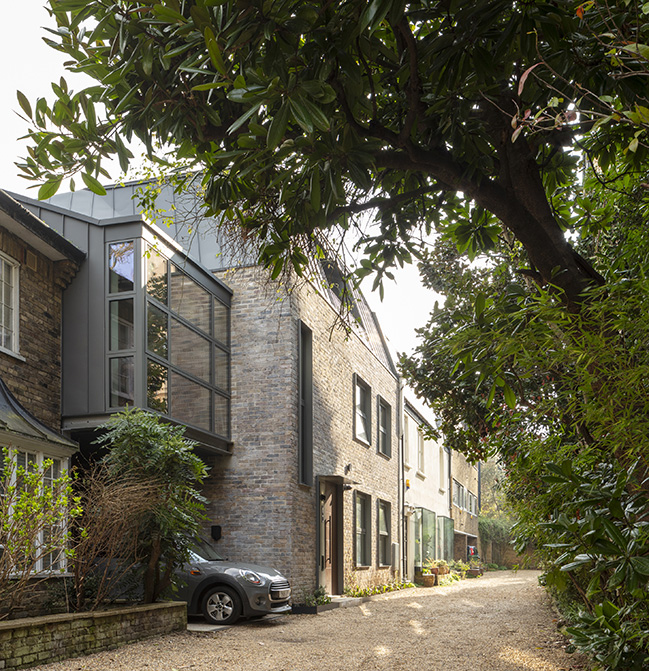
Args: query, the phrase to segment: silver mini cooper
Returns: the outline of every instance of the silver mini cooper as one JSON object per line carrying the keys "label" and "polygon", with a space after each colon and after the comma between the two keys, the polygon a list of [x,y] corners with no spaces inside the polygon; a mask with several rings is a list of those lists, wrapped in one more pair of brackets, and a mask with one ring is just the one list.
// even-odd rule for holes
{"label": "silver mini cooper", "polygon": [[289,583],[286,578],[273,568],[245,563],[241,563],[224,560],[208,542],[199,542],[192,550],[189,561],[178,573],[183,583],[174,595],[175,599],[188,601],[188,615],[203,615],[209,623],[227,625],[232,624],[242,617],[249,618],[261,617],[270,613],[286,613],[291,611],[290,601],[291,591]]}

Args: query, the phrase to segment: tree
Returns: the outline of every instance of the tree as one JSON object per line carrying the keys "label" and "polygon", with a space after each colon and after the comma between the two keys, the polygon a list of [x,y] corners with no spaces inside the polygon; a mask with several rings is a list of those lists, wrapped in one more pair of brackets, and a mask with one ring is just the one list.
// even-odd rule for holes
{"label": "tree", "polygon": [[610,230],[577,243],[592,254],[597,269],[606,279],[606,285],[589,289],[578,313],[569,309],[542,287],[531,293],[516,279],[518,261],[506,244],[478,267],[466,264],[453,245],[440,245],[421,267],[429,285],[448,294],[445,306],[439,306],[421,335],[421,343],[414,356],[401,358],[401,368],[411,385],[433,408],[449,443],[478,459],[497,454],[507,477],[502,484],[518,521],[514,527],[518,550],[533,541],[550,587],[576,596],[580,608],[573,608],[570,634],[576,645],[592,654],[607,669],[643,669],[649,662],[649,494],[649,409],[646,392],[649,328],[645,307],[649,296],[649,244],[644,217],[635,205],[643,198],[641,186],[633,197],[612,197],[606,192],[593,193],[593,200],[604,198],[615,214]]}
{"label": "tree", "polygon": [[127,409],[114,415],[101,427],[106,431],[96,442],[110,448],[104,460],[109,478],[134,483],[139,482],[150,491],[155,490],[147,507],[136,509],[138,528],[133,532],[136,540],[135,558],[143,563],[144,603],[154,602],[172,583],[174,568],[187,559],[192,540],[198,532],[200,522],[203,518],[203,498],[196,489],[208,471],[201,459],[193,453],[194,442],[183,437],[184,429],[164,423],[154,414],[138,409]]}
{"label": "tree", "polygon": [[[527,257],[522,271],[539,283],[557,287],[568,304],[577,306],[584,288],[603,279],[563,235],[568,226],[596,226],[585,198],[575,207],[577,159],[571,149],[581,148],[605,170],[617,162],[610,157],[624,149],[625,171],[646,159],[646,146],[632,123],[595,123],[612,104],[635,111],[644,94],[643,11],[621,0],[605,4],[620,44],[603,43],[600,19],[588,30],[589,16],[600,16],[594,3],[479,0],[475,2],[378,0],[367,3],[248,0],[49,0],[59,28],[47,42],[70,57],[69,68],[92,76],[98,83],[74,94],[63,79],[53,87],[57,100],[50,106],[43,97],[33,106],[19,93],[20,104],[32,122],[30,155],[20,167],[28,177],[45,181],[38,196],[52,196],[64,176],[80,172],[85,185],[101,194],[102,159],[116,153],[124,170],[132,157],[123,140],[139,137],[152,157],[169,152],[200,172],[209,213],[239,222],[246,234],[263,240],[261,259],[279,274],[288,262],[299,272],[307,262],[306,252],[323,243],[314,233],[355,226],[356,215],[371,211],[375,224],[360,237],[367,257],[361,275],[378,269],[377,281],[393,263],[408,261],[417,253],[417,235],[436,226],[471,254],[494,248],[500,233],[521,243]],[[579,117],[555,91],[580,91]],[[547,132],[520,132],[538,128],[551,109],[554,121]]]}

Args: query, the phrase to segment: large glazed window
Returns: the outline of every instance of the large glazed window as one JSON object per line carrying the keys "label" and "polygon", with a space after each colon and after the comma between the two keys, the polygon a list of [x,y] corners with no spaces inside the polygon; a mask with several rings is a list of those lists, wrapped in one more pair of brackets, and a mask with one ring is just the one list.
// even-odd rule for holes
{"label": "large glazed window", "polygon": [[18,264],[7,256],[0,254],[0,348],[13,352],[18,352]]}
{"label": "large glazed window", "polygon": [[147,251],[146,272],[146,311],[147,407],[192,426],[229,439],[230,430],[230,381],[229,308],[207,289],[192,278],[182,268],[151,248]]}
{"label": "large glazed window", "polygon": [[424,508],[416,508],[412,517],[414,528],[415,551],[414,562],[416,568],[420,569],[428,560],[442,558],[437,555],[436,546],[436,535],[437,525],[435,512],[429,510]]}
{"label": "large glazed window", "polygon": [[134,307],[132,298],[110,301],[110,324],[109,328],[110,336],[110,351],[116,351],[129,350],[134,348]]}
{"label": "large glazed window", "polygon": [[135,271],[135,244],[133,240],[109,244],[109,292],[112,294],[134,291]]}
{"label": "large glazed window", "polygon": [[109,407],[114,408],[135,405],[135,352],[136,346],[135,335],[136,331],[135,318],[136,285],[135,240],[125,241],[108,244],[108,349]]}
{"label": "large glazed window", "polygon": [[116,407],[133,406],[135,401],[134,378],[134,358],[130,356],[128,357],[114,357],[110,359],[110,407]]}

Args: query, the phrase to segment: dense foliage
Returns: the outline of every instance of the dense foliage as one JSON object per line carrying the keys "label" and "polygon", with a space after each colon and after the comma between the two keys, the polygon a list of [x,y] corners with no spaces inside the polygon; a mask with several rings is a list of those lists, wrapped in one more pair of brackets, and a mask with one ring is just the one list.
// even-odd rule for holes
{"label": "dense foliage", "polygon": [[649,241],[644,230],[643,192],[639,189],[634,198],[603,196],[617,214],[609,233],[580,239],[577,244],[591,250],[596,266],[606,279],[606,285],[590,289],[580,310],[574,313],[540,287],[531,292],[516,278],[516,264],[506,250],[473,269],[464,262],[452,247],[441,245],[422,270],[433,287],[446,290],[448,298],[421,332],[422,342],[415,356],[401,360],[407,376],[443,419],[441,429],[455,446],[481,458],[498,453],[508,477],[503,483],[510,507],[519,519],[514,529],[520,551],[531,540],[545,566],[547,585],[573,594],[581,604],[569,633],[576,644],[594,655],[606,669],[644,669],[649,662],[649,444],[647,387],[649,323],[645,315],[649,292]]}
{"label": "dense foliage", "polygon": [[[585,258],[577,254],[562,234],[566,225],[595,225],[586,201],[573,209],[576,156],[562,147],[586,149],[603,170],[620,151],[631,170],[646,158],[643,126],[645,77],[633,75],[644,63],[644,11],[623,0],[611,4],[610,22],[592,2],[580,7],[574,1],[446,0],[393,0],[314,2],[299,0],[49,0],[59,28],[47,41],[69,58],[69,68],[94,78],[97,84],[73,93],[64,80],[54,85],[55,102],[40,98],[33,105],[21,94],[18,99],[32,125],[30,154],[20,166],[25,175],[45,182],[38,195],[45,198],[57,190],[63,177],[80,172],[85,185],[101,194],[102,161],[115,154],[125,170],[131,158],[126,140],[140,138],[150,155],[162,160],[167,150],[187,168],[199,169],[210,214],[221,214],[264,242],[261,257],[278,274],[286,263],[300,271],[307,262],[305,253],[324,240],[313,232],[360,225],[355,215],[372,212],[373,226],[359,233],[366,257],[361,273],[412,259],[421,231],[446,230],[470,255],[495,246],[500,225],[525,248],[530,275],[563,288],[568,301],[577,302],[585,285],[602,280]],[[609,115],[611,104],[621,109]]]}
{"label": "dense foliage", "polygon": [[10,616],[30,594],[36,590],[49,573],[41,573],[36,579],[33,574],[38,571],[61,573],[66,569],[66,562],[74,558],[74,549],[70,542],[69,521],[79,515],[81,511],[78,498],[73,495],[71,477],[66,473],[56,473],[51,459],[43,461],[40,465],[30,462],[19,464],[16,449],[4,447],[0,452],[0,620]]}

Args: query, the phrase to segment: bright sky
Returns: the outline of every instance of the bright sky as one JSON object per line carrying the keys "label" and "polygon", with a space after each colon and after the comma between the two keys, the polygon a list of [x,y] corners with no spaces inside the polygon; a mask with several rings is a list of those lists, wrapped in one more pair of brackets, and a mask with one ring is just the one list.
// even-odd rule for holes
{"label": "bright sky", "polygon": [[[0,188],[36,197],[36,191],[27,189],[32,183],[19,177],[14,162],[26,153],[25,144],[16,139],[26,133],[28,126],[15,112],[20,111],[15,90],[21,90],[33,105],[37,97],[53,98],[50,84],[64,75],[71,89],[82,88],[82,83],[75,84],[75,77],[63,69],[64,56],[47,46],[41,39],[46,35],[43,26],[53,27],[53,23],[44,7],[44,0],[17,0],[4,3],[0,31],[0,61],[3,65],[0,74],[3,96],[0,106]],[[409,267],[398,271],[396,282],[386,282],[384,302],[380,301],[378,292],[371,293],[371,280],[366,283],[365,293],[370,306],[376,313],[393,352],[410,352],[416,344],[415,328],[424,327],[437,296],[421,286],[416,267]]]}

